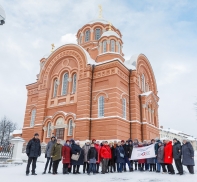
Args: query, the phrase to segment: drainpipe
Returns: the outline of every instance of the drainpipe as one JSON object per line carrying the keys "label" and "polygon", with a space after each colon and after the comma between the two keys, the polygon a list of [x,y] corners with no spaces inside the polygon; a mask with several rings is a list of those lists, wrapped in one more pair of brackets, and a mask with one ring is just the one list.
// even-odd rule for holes
{"label": "drainpipe", "polygon": [[130,87],[130,78],[132,70],[130,68],[129,73],[129,114],[130,128],[130,139],[132,139],[132,135],[131,131],[132,127],[131,122],[131,100]]}
{"label": "drainpipe", "polygon": [[89,129],[89,140],[91,140],[91,136],[92,122],[92,118],[91,120],[92,116],[92,97],[93,83],[93,77],[95,65],[92,65],[92,72],[91,83],[90,98],[90,114]]}
{"label": "drainpipe", "polygon": [[141,99],[141,95],[139,95],[140,105],[140,115],[141,129],[141,138],[143,143],[143,124],[142,121],[143,123],[142,114],[142,106]]}

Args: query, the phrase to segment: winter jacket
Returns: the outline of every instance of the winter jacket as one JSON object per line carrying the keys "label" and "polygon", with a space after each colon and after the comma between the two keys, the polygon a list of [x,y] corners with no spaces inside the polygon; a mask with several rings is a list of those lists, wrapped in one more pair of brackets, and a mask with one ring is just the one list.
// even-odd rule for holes
{"label": "winter jacket", "polygon": [[106,159],[111,159],[111,150],[109,146],[107,145],[105,145],[101,147],[101,152],[100,150],[101,154],[101,158]]}
{"label": "winter jacket", "polygon": [[195,165],[194,160],[195,159],[191,157],[194,157],[194,152],[193,147],[190,142],[185,142],[187,143],[183,144],[182,149],[182,164],[186,166],[190,165],[193,166]]}
{"label": "winter jacket", "polygon": [[53,161],[60,160],[61,160],[62,154],[62,145],[57,143],[55,144],[54,144],[51,150],[51,154],[52,158]]}
{"label": "winter jacket", "polygon": [[170,141],[165,145],[164,150],[164,163],[167,164],[172,164],[173,160],[173,152],[172,141]]}
{"label": "winter jacket", "polygon": [[34,139],[31,139],[28,143],[26,147],[26,153],[28,157],[39,157],[41,154],[41,149],[40,140],[38,139],[32,138]]}
{"label": "winter jacket", "polygon": [[51,157],[51,150],[53,146],[56,142],[54,141],[49,141],[46,147],[45,153],[46,157]]}
{"label": "winter jacket", "polygon": [[164,146],[162,145],[158,148],[157,157],[157,162],[161,164],[164,163]]}
{"label": "winter jacket", "polygon": [[99,144],[95,144],[95,149],[96,147],[98,157],[97,158],[97,163],[100,163],[101,158],[100,154],[101,146]]}
{"label": "winter jacket", "polygon": [[130,158],[131,156],[131,151],[132,153],[129,143],[128,145],[124,144],[123,146],[125,153],[125,157]]}
{"label": "winter jacket", "polygon": [[157,155],[158,154],[159,144],[160,140],[157,140],[155,144],[155,154]]}
{"label": "winter jacket", "polygon": [[78,145],[74,143],[71,145],[71,153],[74,154],[78,154],[76,153],[80,154],[79,159],[76,161],[71,159],[71,164],[74,165],[83,165],[84,161],[84,152],[82,148]]}
{"label": "winter jacket", "polygon": [[62,147],[62,163],[65,164],[70,164],[71,162],[71,148],[69,146],[65,145]]}
{"label": "winter jacket", "polygon": [[182,150],[181,144],[178,140],[173,146],[173,156],[174,160],[181,159],[181,154],[182,154],[181,150]]}
{"label": "winter jacket", "polygon": [[124,155],[125,155],[125,151],[123,147],[121,146],[117,146],[115,149],[115,150],[116,163],[124,163],[125,159],[120,156],[120,152],[121,153]]}
{"label": "winter jacket", "polygon": [[82,148],[84,152],[84,162],[85,162],[89,161],[87,159],[88,152],[91,146],[86,144],[82,147]]}
{"label": "winter jacket", "polygon": [[111,148],[110,146],[111,152],[111,159],[109,161],[108,166],[114,166],[115,162],[115,149],[113,145]]}
{"label": "winter jacket", "polygon": [[98,154],[97,151],[95,147],[91,147],[88,152],[87,157],[87,161],[90,161],[90,159],[96,159],[97,162],[98,158]]}

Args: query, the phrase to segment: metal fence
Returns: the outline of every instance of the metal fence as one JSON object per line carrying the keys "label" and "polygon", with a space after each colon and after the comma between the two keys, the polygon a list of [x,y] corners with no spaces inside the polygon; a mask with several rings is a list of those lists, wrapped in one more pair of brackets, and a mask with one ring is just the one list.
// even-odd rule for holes
{"label": "metal fence", "polygon": [[0,146],[0,160],[11,159],[12,159],[13,153],[14,145],[11,144],[11,145]]}

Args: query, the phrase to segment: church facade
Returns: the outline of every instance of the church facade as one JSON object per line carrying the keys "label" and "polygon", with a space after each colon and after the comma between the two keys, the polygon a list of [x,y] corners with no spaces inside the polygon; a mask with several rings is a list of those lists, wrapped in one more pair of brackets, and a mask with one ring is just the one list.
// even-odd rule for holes
{"label": "church facade", "polygon": [[41,141],[45,143],[49,141],[53,132],[59,138],[66,140],[72,138],[82,141],[88,139],[107,140],[137,138],[140,140],[151,139],[159,136],[158,105],[159,100],[156,82],[153,70],[149,61],[145,55],[141,54],[134,55],[129,60],[125,60],[122,50],[123,41],[121,32],[115,27],[102,19],[89,22],[77,31],[77,44],[67,44],[60,47],[55,50],[46,58],[40,59],[40,72],[37,76],[37,81],[26,86],[27,90],[27,101],[22,136],[26,141],[33,137],[35,132],[39,133]]}

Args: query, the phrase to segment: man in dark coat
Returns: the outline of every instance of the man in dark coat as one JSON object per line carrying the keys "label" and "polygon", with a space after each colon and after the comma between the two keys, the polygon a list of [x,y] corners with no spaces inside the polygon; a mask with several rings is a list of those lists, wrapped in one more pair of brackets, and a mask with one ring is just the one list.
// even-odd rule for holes
{"label": "man in dark coat", "polygon": [[91,147],[88,152],[87,159],[87,160],[89,164],[88,174],[89,176],[91,171],[92,171],[94,175],[95,173],[96,175],[96,162],[98,159],[98,154],[96,149],[94,145],[94,142],[93,144],[92,142]]}
{"label": "man in dark coat", "polygon": [[122,142],[119,141],[117,147],[115,148],[115,152],[117,167],[117,171],[118,173],[122,173],[123,167],[124,162],[125,162],[124,158],[125,154],[125,151],[121,144]]}
{"label": "man in dark coat", "polygon": [[[130,138],[128,141],[129,141],[129,146],[130,150],[129,148],[131,155],[129,157],[130,159],[132,154],[133,148],[133,142]],[[133,160],[130,160],[130,167],[131,167],[130,171],[133,172]]]}
{"label": "man in dark coat", "polygon": [[125,152],[124,161],[125,159],[124,166],[124,170],[126,173],[126,163],[128,165],[129,169],[130,172],[131,170],[131,165],[129,159],[131,156],[131,152],[130,148],[131,150],[129,143],[129,141],[126,141],[126,142],[123,146]]}
{"label": "man in dark coat", "polygon": [[177,174],[183,175],[183,168],[181,160],[182,149],[180,141],[178,141],[175,137],[173,140],[174,145],[173,146],[173,156],[177,170],[178,170],[178,173]]}
{"label": "man in dark coat", "polygon": [[159,143],[161,142],[159,138],[155,138],[155,150],[156,160],[155,158],[156,162],[155,160],[156,164],[156,172],[158,172],[158,174],[161,170],[161,166],[159,162],[157,160],[158,151],[159,147]]}
{"label": "man in dark coat", "polygon": [[45,154],[45,158],[47,158],[47,163],[46,161],[45,168],[43,174],[46,174],[46,171],[49,163],[50,161],[49,169],[48,173],[51,173],[52,161],[51,154],[51,150],[53,146],[56,142],[56,139],[53,135],[51,138],[51,141],[49,141],[46,147]]}
{"label": "man in dark coat", "polygon": [[75,141],[74,140],[70,140],[71,144],[71,153],[77,155],[79,155],[79,159],[76,161],[77,160],[72,160],[71,158],[71,163],[73,166],[73,174],[80,174],[79,169],[81,164],[82,166],[84,162],[84,153],[82,148],[80,147],[79,142],[78,140],[75,144]]}
{"label": "man in dark coat", "polygon": [[182,163],[183,165],[187,166],[188,170],[189,170],[190,174],[194,174],[194,165],[195,167],[194,158],[194,150],[190,142],[186,140],[183,140],[182,153],[182,160],[183,158]]}
{"label": "man in dark coat", "polygon": [[35,133],[34,138],[29,141],[26,148],[26,153],[28,157],[28,161],[26,169],[26,174],[28,177],[29,173],[29,169],[32,162],[32,175],[38,175],[35,172],[37,159],[41,154],[41,147],[39,138],[39,134],[37,133]]}

